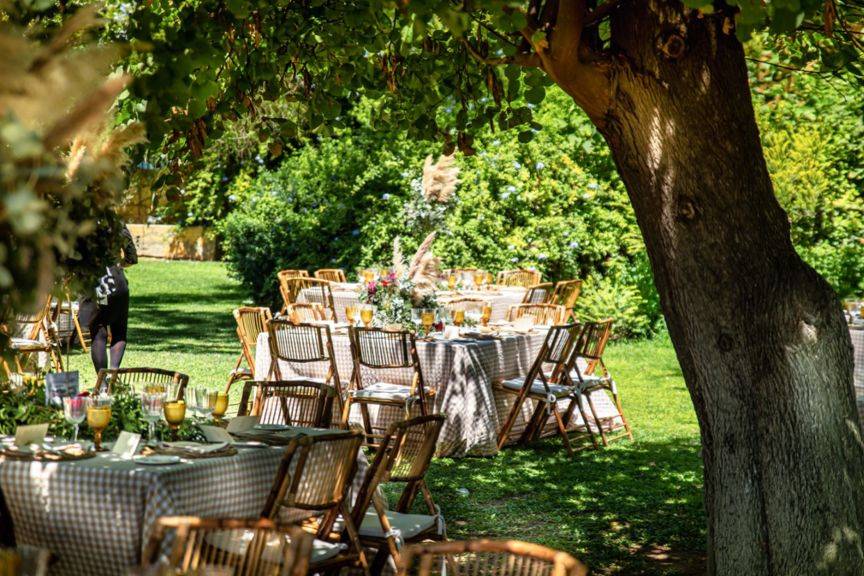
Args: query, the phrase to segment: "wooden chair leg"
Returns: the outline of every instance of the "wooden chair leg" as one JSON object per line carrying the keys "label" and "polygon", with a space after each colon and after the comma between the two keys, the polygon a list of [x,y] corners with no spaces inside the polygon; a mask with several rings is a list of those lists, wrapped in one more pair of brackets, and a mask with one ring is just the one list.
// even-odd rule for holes
{"label": "wooden chair leg", "polygon": [[611,386],[608,388],[613,397],[614,402],[620,416],[628,438],[632,441],[633,439],[632,431],[628,421],[624,414],[623,409],[621,405],[620,398],[614,387],[615,386]]}
{"label": "wooden chair leg", "polygon": [[591,391],[588,391],[585,395],[587,398],[590,410],[593,416],[596,425],[597,425],[602,442],[604,447],[608,446],[609,444],[606,434],[604,430],[595,406],[591,397]]}
{"label": "wooden chair leg", "polygon": [[526,444],[537,439],[542,432],[543,424],[546,420],[546,406],[542,401],[536,400],[536,406],[529,420],[525,429],[520,437],[519,444]]}
{"label": "wooden chair leg", "polygon": [[516,398],[507,418],[504,423],[498,437],[498,450],[502,450],[504,446],[509,438],[509,434],[514,424],[522,405],[524,402],[524,396],[520,393]]}
{"label": "wooden chair leg", "polygon": [[571,400],[571,404],[568,410],[572,413],[573,404],[576,403],[576,408],[578,408],[579,412],[593,446],[595,450],[599,448],[596,437],[591,428],[582,404],[582,394],[577,392],[577,393]]}
{"label": "wooden chair leg", "polygon": [[557,402],[551,407],[555,417],[559,432],[561,436],[566,449],[569,455],[572,456],[574,452],[569,439],[566,428],[560,413],[557,407]]}

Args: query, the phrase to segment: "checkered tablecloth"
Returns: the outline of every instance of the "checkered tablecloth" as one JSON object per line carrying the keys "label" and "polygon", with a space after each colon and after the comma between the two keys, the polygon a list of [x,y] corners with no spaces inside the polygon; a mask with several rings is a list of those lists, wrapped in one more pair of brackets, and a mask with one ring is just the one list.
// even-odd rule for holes
{"label": "checkered tablecloth", "polygon": [[[191,515],[203,517],[257,517],[263,509],[285,448],[274,448],[238,449],[238,454],[230,457],[187,460],[172,466],[146,467],[105,453],[88,460],[54,463],[6,460],[0,458],[0,483],[12,516],[17,542],[49,549],[58,559],[50,574],[91,575],[124,575],[128,567],[138,565],[153,524],[158,517],[165,515]],[[353,489],[358,488],[369,465],[361,452]]]}
{"label": "checkered tablecloth", "polygon": [[[435,412],[447,415],[438,446],[438,456],[491,455],[497,453],[497,434],[512,408],[513,395],[504,394],[493,387],[494,382],[526,375],[546,335],[545,331],[539,330],[528,334],[512,335],[490,340],[450,340],[418,343],[418,354],[426,387],[436,391]],[[349,340],[346,334],[333,334],[333,340],[338,372],[344,391],[348,386],[353,370]],[[293,376],[325,378],[327,366],[322,363],[287,363],[279,361],[283,378]],[[269,375],[271,360],[267,333],[260,333],[256,348],[256,374]],[[405,417],[399,408],[371,406],[369,412],[374,425],[384,426],[391,421]],[[410,370],[383,374],[363,373],[363,383],[371,383],[378,379],[393,383],[410,384],[411,374]],[[597,391],[592,396],[601,418],[617,414],[617,410],[605,392]],[[533,411],[533,403],[529,401],[523,407],[512,436],[516,437]],[[359,408],[356,404],[350,420],[361,424]],[[571,427],[582,426],[581,418],[571,420]],[[549,433],[555,433],[551,427],[547,427]]]}
{"label": "checkered tablecloth", "polygon": [[[449,292],[443,292],[438,295],[439,302],[444,303],[451,299],[464,297],[481,298],[489,302],[492,308],[491,320],[504,320],[511,305],[522,303],[526,290],[520,287],[502,287],[495,291],[461,291],[457,293]],[[343,284],[334,284],[332,290],[334,305],[336,309],[337,321],[346,322],[345,307],[359,305],[358,295],[359,285]],[[322,302],[322,296],[320,290],[312,289],[307,289],[302,291],[299,297],[300,302]]]}
{"label": "checkered tablecloth", "polygon": [[855,389],[859,413],[863,428],[864,426],[864,327],[858,328],[850,328],[850,337],[852,342],[854,358],[853,381]]}

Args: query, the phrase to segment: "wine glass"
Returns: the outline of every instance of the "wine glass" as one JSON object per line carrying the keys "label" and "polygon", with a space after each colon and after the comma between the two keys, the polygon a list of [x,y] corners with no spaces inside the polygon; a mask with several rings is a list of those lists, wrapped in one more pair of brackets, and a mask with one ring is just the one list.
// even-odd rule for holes
{"label": "wine glass", "polygon": [[87,407],[87,422],[94,432],[94,447],[96,451],[102,451],[102,433],[111,421],[111,406],[114,399],[108,395],[100,395],[93,400],[91,405]]}
{"label": "wine glass", "polygon": [[375,307],[371,305],[365,304],[360,309],[360,316],[361,320],[366,328],[370,326],[374,317]]}
{"label": "wine glass", "polygon": [[465,310],[460,308],[461,309],[454,309],[452,314],[453,320],[453,324],[458,327],[460,327],[464,324],[465,316]]}
{"label": "wine glass", "polygon": [[177,400],[175,401],[165,402],[163,406],[164,417],[172,432],[172,436],[176,441],[178,428],[184,422],[186,411],[186,403],[182,400]]}
{"label": "wine glass", "polygon": [[352,327],[356,323],[358,315],[358,311],[356,306],[349,305],[345,307],[345,314],[348,322]]}
{"label": "wine glass", "polygon": [[486,276],[485,272],[478,272],[473,273],[473,279],[475,286],[478,290],[481,289],[486,280]]}
{"label": "wine glass", "polygon": [[227,393],[215,392],[208,393],[208,403],[212,411],[213,419],[219,422],[226,412],[228,407],[228,397]]}
{"label": "wine glass", "polygon": [[368,285],[370,283],[374,282],[376,278],[376,272],[371,269],[365,269],[361,272],[364,283]]}
{"label": "wine glass", "polygon": [[64,414],[66,421],[74,426],[72,442],[78,442],[79,426],[87,416],[87,409],[91,404],[91,398],[84,396],[76,396],[63,398]]}
{"label": "wine glass", "polygon": [[481,313],[480,321],[483,326],[487,326],[491,318],[492,308],[490,305],[486,304],[482,306]]}
{"label": "wine glass", "polygon": [[148,424],[148,442],[152,445],[156,445],[156,424],[161,418],[163,411],[163,407],[166,397],[165,392],[150,392],[146,391],[142,393],[141,399],[143,415]]}
{"label": "wine glass", "polygon": [[457,281],[456,275],[452,273],[450,274],[449,274],[447,282],[448,282],[448,289],[452,292],[455,288]]}
{"label": "wine glass", "polygon": [[213,407],[211,407],[209,399],[210,392],[206,389],[202,388],[193,388],[194,404],[194,408],[200,418],[208,418],[213,411]]}
{"label": "wine glass", "polygon": [[422,309],[421,314],[421,321],[425,334],[429,334],[435,322],[435,309]]}

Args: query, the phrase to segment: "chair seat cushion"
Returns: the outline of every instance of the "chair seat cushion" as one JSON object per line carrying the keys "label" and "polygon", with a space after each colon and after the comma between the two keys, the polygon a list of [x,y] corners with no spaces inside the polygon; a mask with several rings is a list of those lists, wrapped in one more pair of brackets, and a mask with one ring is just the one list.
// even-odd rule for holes
{"label": "chair seat cushion", "polygon": [[[436,527],[437,521],[436,516],[417,514],[411,514],[387,511],[386,515],[392,528],[399,531],[402,539],[410,540]],[[369,510],[366,514],[359,528],[360,537],[382,539],[386,537],[379,518],[375,510]]]}
{"label": "chair seat cushion", "polygon": [[14,337],[10,339],[10,345],[13,350],[26,352],[27,351],[44,351],[50,349],[49,344],[38,340],[23,338],[16,338]]}
{"label": "chair seat cushion", "polygon": [[237,376],[252,376],[252,370],[247,367],[239,367],[232,370],[231,374]]}
{"label": "chair seat cushion", "polygon": [[[556,398],[567,397],[572,391],[569,387],[558,384],[548,383],[549,393],[554,394]],[[525,378],[515,378],[502,382],[502,388],[513,391],[520,391],[523,387],[525,382]],[[530,394],[546,397],[547,393],[541,380],[535,380],[531,387]]]}
{"label": "chair seat cushion", "polygon": [[350,393],[353,399],[381,400],[402,401],[406,401],[411,395],[409,386],[378,382],[358,390],[352,390]]}
{"label": "chair seat cushion", "polygon": [[[207,533],[206,539],[207,543],[216,548],[238,555],[245,554],[254,534],[251,530],[243,531],[237,529]],[[338,556],[341,551],[345,549],[345,545],[314,539],[310,560],[312,564],[323,562]],[[262,554],[262,558],[269,563],[277,564],[281,563],[284,548],[281,544],[283,536],[273,535],[268,541],[265,549]]]}

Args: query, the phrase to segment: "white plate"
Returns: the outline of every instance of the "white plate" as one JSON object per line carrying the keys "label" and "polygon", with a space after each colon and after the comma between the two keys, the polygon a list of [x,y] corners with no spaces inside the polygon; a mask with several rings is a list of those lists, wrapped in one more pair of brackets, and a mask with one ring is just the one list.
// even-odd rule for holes
{"label": "white plate", "polygon": [[258,424],[253,427],[254,430],[263,431],[275,432],[276,431],[284,431],[289,430],[293,427],[287,425],[281,424]]}
{"label": "white plate", "polygon": [[155,466],[176,464],[181,462],[181,460],[178,456],[168,455],[152,455],[150,456],[142,456],[134,458],[134,462],[137,464]]}
{"label": "white plate", "polygon": [[245,448],[265,448],[269,446],[265,443],[254,441],[243,441],[241,442],[235,442],[232,444],[234,447]]}

